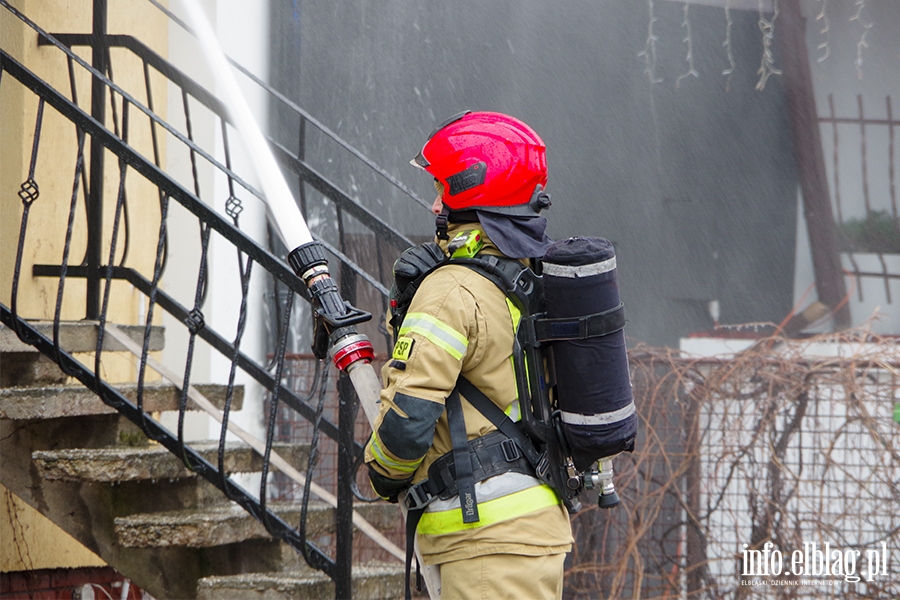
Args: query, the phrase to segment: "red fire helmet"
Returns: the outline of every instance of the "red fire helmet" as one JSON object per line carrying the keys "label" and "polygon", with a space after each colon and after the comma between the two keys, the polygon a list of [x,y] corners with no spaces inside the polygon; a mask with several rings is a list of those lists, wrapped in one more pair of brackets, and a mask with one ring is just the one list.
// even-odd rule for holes
{"label": "red fire helmet", "polygon": [[549,205],[548,196],[539,194],[547,182],[547,168],[544,143],[534,130],[518,119],[501,113],[465,111],[453,117],[439,126],[429,137],[422,150],[410,163],[424,169],[443,185],[442,203],[451,210],[477,209],[514,214],[520,211],[503,208],[534,204],[530,208],[533,214]]}

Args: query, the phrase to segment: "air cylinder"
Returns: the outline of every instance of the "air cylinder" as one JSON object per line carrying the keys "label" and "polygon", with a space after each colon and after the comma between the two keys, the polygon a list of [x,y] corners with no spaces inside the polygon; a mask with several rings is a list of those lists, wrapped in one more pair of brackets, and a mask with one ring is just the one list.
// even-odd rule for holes
{"label": "air cylinder", "polygon": [[575,237],[555,242],[547,251],[543,259],[543,277],[547,316],[562,333],[550,342],[556,374],[557,404],[560,411],[563,432],[569,445],[575,467],[580,471],[588,470],[598,459],[633,450],[637,423],[624,334],[624,314],[618,288],[615,251],[611,242],[600,237]]}

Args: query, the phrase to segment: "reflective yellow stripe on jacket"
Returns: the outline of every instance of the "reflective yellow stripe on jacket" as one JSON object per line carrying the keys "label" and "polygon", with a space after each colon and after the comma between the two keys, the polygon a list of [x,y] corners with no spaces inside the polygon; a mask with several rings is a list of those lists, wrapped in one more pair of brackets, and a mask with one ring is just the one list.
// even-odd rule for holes
{"label": "reflective yellow stripe on jacket", "polygon": [[[521,312],[508,296],[506,302],[509,312],[512,324],[513,333],[518,332],[518,328],[521,321]],[[521,419],[520,403],[518,399],[518,389],[516,389],[516,400],[506,409],[505,414],[514,422],[519,422]],[[514,378],[515,376],[515,366],[514,357],[510,355],[510,365],[512,368]]]}
{"label": "reflective yellow stripe on jacket", "polygon": [[377,462],[386,468],[405,473],[412,473],[417,470],[423,459],[421,458],[415,460],[405,461],[398,459],[393,459],[388,456],[382,447],[377,435],[374,432],[371,437],[371,449]]}
{"label": "reflective yellow stripe on jacket", "polygon": [[428,314],[419,312],[420,313],[407,313],[399,331],[400,337],[409,333],[416,333],[427,339],[444,350],[459,361],[465,354],[468,342],[466,337],[440,320]]}
{"label": "reflective yellow stripe on jacket", "polygon": [[463,523],[462,510],[458,508],[445,511],[424,513],[418,526],[418,533],[425,535],[435,535],[451,533],[485,526],[520,517],[544,508],[560,504],[560,500],[556,494],[549,486],[539,485],[493,500],[478,503],[478,512],[480,520],[474,523]]}

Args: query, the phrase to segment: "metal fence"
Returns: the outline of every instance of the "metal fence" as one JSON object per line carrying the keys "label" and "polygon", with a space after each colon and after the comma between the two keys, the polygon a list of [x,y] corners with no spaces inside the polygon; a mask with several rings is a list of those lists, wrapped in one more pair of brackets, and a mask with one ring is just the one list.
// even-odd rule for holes
{"label": "metal fence", "polygon": [[676,352],[639,348],[631,353],[638,410],[643,420],[636,453],[616,459],[617,484],[623,505],[611,511],[587,510],[573,518],[577,544],[567,579],[567,598],[897,598],[900,590],[900,427],[891,421],[893,407],[900,397],[900,351],[895,338],[876,338],[861,332],[799,341],[763,340],[737,355],[724,358],[685,359]]}
{"label": "metal fence", "polygon": [[[623,504],[607,512],[585,497],[585,509],[572,518],[576,545],[567,565],[565,598],[895,598],[900,592],[900,427],[891,420],[894,403],[900,401],[900,351],[896,339],[872,337],[863,332],[793,341],[766,338],[734,357],[686,358],[676,351],[638,347],[629,356],[642,423],[636,453],[616,458],[616,482]],[[290,356],[284,375],[298,394],[317,390],[316,362],[311,357]],[[279,439],[309,442],[314,433],[289,410],[279,414]],[[337,461],[333,443],[320,444],[317,470]],[[271,491],[293,499],[303,491],[287,481],[273,483]],[[357,440],[369,436],[368,423],[357,421]],[[359,472],[358,487],[365,494],[369,488],[364,472]],[[391,538],[401,542],[403,533],[399,523]],[[377,549],[359,549],[378,559]],[[833,567],[839,551],[841,570]]]}
{"label": "metal fence", "polygon": [[900,223],[898,209],[897,141],[896,135],[900,122],[895,115],[891,96],[887,96],[880,105],[866,105],[862,95],[857,95],[854,107],[843,106],[838,109],[833,94],[828,96],[828,114],[819,118],[825,155],[830,158],[826,163],[840,248],[848,264],[848,274],[859,302],[865,301],[864,279],[882,279],[885,301],[892,303],[891,281],[900,279]]}
{"label": "metal fence", "polygon": [[[335,581],[337,597],[349,596],[353,530],[351,522],[354,476],[351,470],[363,448],[354,438],[355,396],[349,386],[339,383],[341,413],[327,418],[316,412],[318,397],[306,400],[281,383],[291,313],[308,300],[308,291],[283,260],[244,230],[248,202],[260,199],[260,192],[233,168],[230,140],[234,133],[221,102],[130,36],[106,35],[106,0],[93,0],[93,32],[55,36],[5,0],[0,0],[5,26],[12,22],[47,46],[43,56],[57,56],[59,88],[37,74],[0,44],[0,82],[5,98],[21,102],[28,119],[24,144],[31,149],[17,194],[22,210],[8,307],[0,303],[0,321],[61,366],[64,372],[86,385],[226,495],[260,520],[274,537],[284,540]],[[223,465],[224,444],[232,423],[231,405],[236,385],[255,386],[314,425],[316,434],[338,445],[336,541],[331,554],[306,538],[303,529],[285,521],[269,506],[267,488],[275,419],[265,420],[264,469],[260,490],[246,490],[228,475]],[[195,453],[185,432],[185,413],[201,400],[190,386],[197,379],[194,359],[202,347],[220,366],[228,387],[221,425],[218,465]],[[162,313],[168,314],[166,338],[186,341],[179,371],[165,375],[182,389],[180,411],[170,428],[160,423],[143,408],[143,385],[164,368],[149,351],[150,336]],[[382,242],[401,250],[410,243],[290,152],[280,150],[278,158],[305,185],[313,189],[364,228],[377,248],[353,248],[361,255],[380,255]],[[135,314],[120,315],[109,307],[131,305],[146,333],[135,349],[136,403],[130,402],[104,374],[112,358],[104,345],[117,324],[134,322]],[[382,304],[387,293],[381,274],[372,275],[350,257],[343,233],[333,244],[320,239],[339,268],[342,291],[350,301],[358,291]],[[248,346],[246,332],[260,328],[257,291],[276,288],[282,326],[274,334],[274,358],[270,363]],[[99,323],[96,351],[87,364],[61,349],[58,332],[62,320],[87,317]],[[214,277],[210,259],[214,249],[234,262],[230,274],[233,311],[220,320],[209,312],[207,301]],[[124,48],[138,57],[145,77],[140,99],[113,81],[112,48]],[[161,75],[182,92],[184,130],[174,127],[153,110],[163,94],[150,83]],[[198,107],[210,113],[221,133],[220,148],[204,148],[195,138],[192,128]],[[165,138],[169,157],[181,151],[189,167],[188,181],[178,181],[165,171],[161,147]],[[48,314],[37,315],[23,299],[27,285],[43,286],[44,296],[56,298]],[[199,173],[206,170],[227,184],[228,196],[221,213]],[[194,245],[188,255],[173,252],[176,227],[192,226]],[[25,317],[52,318],[54,335],[42,335]],[[70,47],[88,44],[94,52],[90,64]],[[187,279],[174,294],[164,283],[177,274]],[[89,81],[90,110],[84,104],[84,82]],[[43,214],[40,227],[30,216]],[[138,206],[144,219],[135,221]]]}
{"label": "metal fence", "polygon": [[[331,493],[337,493],[340,449],[334,440],[318,435],[314,423],[303,419],[289,407],[282,405],[275,409],[275,441],[310,446],[311,456],[305,470],[318,484]],[[317,360],[312,354],[287,354],[282,379],[284,385],[319,409],[323,419],[337,421],[340,401],[337,382],[333,372],[329,375],[328,364]],[[297,502],[302,500],[305,488],[281,473],[274,472],[268,488],[269,500],[281,502]],[[365,502],[380,501],[371,488],[366,470],[361,463],[359,455],[354,468],[353,492],[357,500]],[[354,541],[354,559],[361,562],[372,560],[386,561],[391,557],[365,536],[357,535]],[[398,506],[396,523],[393,528],[384,531],[385,536],[402,548],[405,543],[405,529]],[[359,412],[354,427],[354,440],[368,440],[372,430],[365,416]],[[316,541],[320,547],[331,548],[334,542],[333,536],[324,536]],[[386,359],[377,357],[374,364],[378,372]],[[268,411],[273,407],[271,394],[265,403]]]}

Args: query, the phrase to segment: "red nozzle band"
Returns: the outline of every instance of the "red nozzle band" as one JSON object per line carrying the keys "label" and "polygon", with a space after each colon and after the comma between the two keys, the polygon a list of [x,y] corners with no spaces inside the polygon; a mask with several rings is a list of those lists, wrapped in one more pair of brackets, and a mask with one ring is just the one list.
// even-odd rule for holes
{"label": "red nozzle band", "polygon": [[350,365],[360,360],[364,360],[368,363],[372,361],[374,357],[374,352],[372,344],[366,339],[362,339],[348,344],[340,348],[333,351],[333,361],[336,367],[343,371]]}

